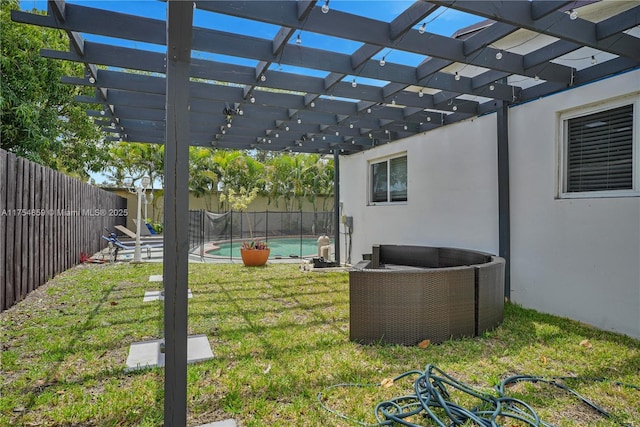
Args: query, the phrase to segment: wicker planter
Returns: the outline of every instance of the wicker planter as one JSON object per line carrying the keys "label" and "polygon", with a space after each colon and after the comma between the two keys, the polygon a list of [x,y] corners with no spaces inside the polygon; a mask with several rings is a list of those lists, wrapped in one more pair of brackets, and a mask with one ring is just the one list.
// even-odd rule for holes
{"label": "wicker planter", "polygon": [[270,249],[245,249],[241,248],[240,250],[242,259],[245,266],[261,266],[266,264],[270,253]]}
{"label": "wicker planter", "polygon": [[367,344],[381,343],[386,344],[414,345],[428,338],[433,343],[440,343],[453,338],[478,336],[502,323],[504,304],[504,258],[466,249],[397,245],[375,245],[372,249],[371,259],[360,262],[349,271],[350,303],[350,340]]}

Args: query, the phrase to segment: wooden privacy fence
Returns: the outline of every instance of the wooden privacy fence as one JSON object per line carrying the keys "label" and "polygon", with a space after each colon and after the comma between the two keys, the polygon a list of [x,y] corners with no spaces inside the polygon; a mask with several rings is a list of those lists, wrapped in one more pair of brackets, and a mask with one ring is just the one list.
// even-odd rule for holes
{"label": "wooden privacy fence", "polygon": [[127,212],[126,199],[17,156],[0,148],[0,312],[25,298],[28,293],[36,289],[57,274],[79,263],[81,254],[95,254],[107,245],[101,237],[104,226],[112,230],[114,225],[125,224]]}

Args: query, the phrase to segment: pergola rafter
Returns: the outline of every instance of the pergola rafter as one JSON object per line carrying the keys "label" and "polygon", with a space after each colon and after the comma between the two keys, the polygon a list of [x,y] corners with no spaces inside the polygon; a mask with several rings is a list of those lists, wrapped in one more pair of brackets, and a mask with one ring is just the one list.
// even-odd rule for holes
{"label": "pergola rafter", "polygon": [[[265,1],[205,1],[195,1],[195,7],[215,21],[226,16],[274,26],[273,38],[263,38],[241,28],[232,32],[213,28],[193,27],[191,50],[199,52],[190,62],[191,89],[190,112],[191,145],[241,149],[287,150],[325,154],[337,149],[345,155],[471,117],[496,111],[501,104],[526,101],[609,75],[636,68],[640,63],[637,32],[640,19],[640,6],[631,4],[595,22],[568,14],[570,8],[593,7],[594,1],[503,1],[493,2],[449,0],[417,1],[387,22],[334,9],[325,15],[315,0]],[[95,97],[77,97],[78,101],[102,105],[102,111],[89,110],[111,139],[157,143],[163,143],[167,30],[164,20],[50,0],[47,16],[14,11],[13,20],[65,30],[70,38],[69,52],[43,50],[43,56],[84,63],[87,75],[64,78],[66,84],[95,86]],[[491,19],[449,37],[430,32],[425,21],[435,19],[444,6]],[[295,40],[309,32],[358,43],[357,49],[347,53],[307,46]],[[505,40],[524,29],[531,33],[531,40],[541,35],[552,41],[525,50],[504,48]],[[579,67],[561,59],[585,47],[608,56],[606,61]],[[143,44],[144,48],[86,41],[88,33]],[[392,60],[398,51],[424,57],[416,66]],[[380,66],[380,55],[386,58],[384,66]],[[227,56],[240,59],[234,62],[226,61]],[[280,68],[294,66],[295,72]]]}
{"label": "pergola rafter", "polygon": [[[572,18],[570,14],[552,9],[553,4],[563,5],[575,3],[566,1],[554,2],[496,1],[492,2],[461,0],[434,0],[429,2],[506,23],[542,34],[573,42],[580,46],[590,47],[635,60],[640,62],[640,52],[637,38],[621,32],[640,24],[640,6],[635,7],[626,12],[624,16],[619,15],[599,23],[595,23],[578,17]],[[544,8],[545,13],[539,13]]]}

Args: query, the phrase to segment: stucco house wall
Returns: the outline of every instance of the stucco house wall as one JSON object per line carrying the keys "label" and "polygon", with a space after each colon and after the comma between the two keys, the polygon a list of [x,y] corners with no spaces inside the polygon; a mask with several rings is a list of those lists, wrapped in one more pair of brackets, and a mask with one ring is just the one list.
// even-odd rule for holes
{"label": "stucco house wall", "polygon": [[[525,306],[575,319],[608,330],[617,331],[640,339],[640,196],[637,192],[635,197],[592,197],[576,199],[559,198],[559,152],[560,128],[558,115],[562,112],[621,99],[637,100],[640,95],[640,71],[636,71],[512,108],[509,114],[510,154],[511,249],[511,276],[512,300]],[[635,174],[640,173],[640,158],[636,153]],[[640,123],[635,122],[636,139],[640,129]]]}
{"label": "stucco house wall", "polygon": [[[493,252],[498,251],[497,182],[495,175],[497,169],[496,128],[494,116],[486,116],[448,126],[347,157],[342,157],[340,168],[342,214],[354,217],[352,241],[351,262],[357,262],[364,253],[370,253],[372,243],[391,244],[396,243],[441,246],[454,246]],[[408,199],[406,203],[381,204],[373,205],[367,203],[368,187],[368,162],[403,153],[407,153]],[[342,252],[347,254],[348,246],[343,240]]]}
{"label": "stucco house wall", "polygon": [[[626,96],[638,98],[640,90],[640,70],[509,108],[509,123],[511,230],[511,299],[526,307],[575,319],[598,327],[640,338],[640,196],[624,197],[565,199],[558,198],[558,172],[559,116],[560,112]],[[360,154],[341,157],[340,171],[342,214],[354,217],[353,233],[342,235],[341,260],[355,263],[377,243],[417,244],[460,247],[498,253],[497,114],[491,114],[387,144]],[[408,160],[408,202],[373,206],[367,203],[369,162],[406,151]],[[640,172],[640,157],[636,155],[636,174]]]}

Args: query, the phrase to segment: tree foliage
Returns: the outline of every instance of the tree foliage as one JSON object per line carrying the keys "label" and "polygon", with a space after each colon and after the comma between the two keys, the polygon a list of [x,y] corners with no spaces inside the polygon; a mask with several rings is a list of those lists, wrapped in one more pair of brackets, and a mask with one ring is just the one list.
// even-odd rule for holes
{"label": "tree foliage", "polygon": [[120,142],[109,148],[109,157],[104,169],[112,183],[117,186],[123,186],[127,180],[137,181],[144,176],[148,176],[152,183],[160,182],[163,188],[164,174],[164,146],[156,144]]}
{"label": "tree foliage", "polygon": [[10,11],[19,8],[18,0],[1,0],[0,5],[0,34],[1,44],[0,67],[0,147],[36,162],[81,178],[88,178],[88,171],[99,171],[106,160],[107,148],[97,127],[85,113],[85,107],[74,102],[74,96],[82,93],[82,89],[61,83],[62,76],[83,76],[83,68],[81,64],[50,60],[40,56],[40,48],[63,50],[68,48],[67,36],[61,31],[11,22]]}
{"label": "tree foliage", "polygon": [[[189,152],[189,187],[196,197],[203,197],[216,193],[222,176],[222,172],[218,165],[214,160],[214,152],[212,149],[200,147],[190,147]],[[205,197],[206,210],[213,210],[210,197]]]}
{"label": "tree foliage", "polygon": [[246,211],[248,207],[256,198],[258,194],[258,188],[256,187],[249,189],[242,187],[237,191],[231,188],[225,193],[220,196],[221,201],[227,201],[233,211],[245,212],[247,216],[247,222],[251,239],[253,239],[253,233],[250,220]]}
{"label": "tree foliage", "polygon": [[264,177],[264,165],[253,157],[241,151],[226,151],[220,150],[215,152],[214,160],[221,172],[221,180],[223,193],[229,189],[233,189],[238,192],[242,188],[257,188],[260,192],[264,191],[265,182]]}
{"label": "tree foliage", "polygon": [[[267,181],[269,182],[268,193],[270,199],[283,199],[287,210],[298,210],[302,208],[302,203],[306,200],[315,205],[317,197],[323,197],[325,202],[328,197],[333,196],[334,184],[333,161],[314,154],[305,155],[284,153],[269,160],[267,164]],[[326,211],[326,205],[321,208]]]}
{"label": "tree foliage", "polygon": [[[333,196],[334,175],[333,160],[314,154],[299,154],[279,153],[266,156],[262,162],[250,152],[220,150],[202,147],[189,147],[189,187],[196,197],[203,197],[220,193],[218,212],[231,208],[229,195],[240,194],[248,189],[255,189],[259,194],[267,197],[270,205],[283,206],[287,211],[300,210],[305,199],[317,209],[327,210],[327,199]],[[138,179],[145,175],[149,176],[153,182],[163,183],[164,151],[161,145],[135,143],[118,143],[111,148],[108,169],[112,184],[122,186],[126,178]],[[319,197],[322,201],[322,206],[315,206]],[[206,205],[207,210],[214,210],[213,206]],[[210,204],[211,198],[204,199]]]}

